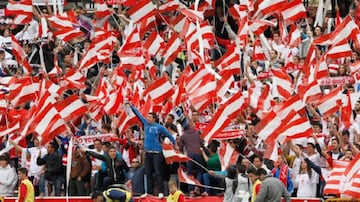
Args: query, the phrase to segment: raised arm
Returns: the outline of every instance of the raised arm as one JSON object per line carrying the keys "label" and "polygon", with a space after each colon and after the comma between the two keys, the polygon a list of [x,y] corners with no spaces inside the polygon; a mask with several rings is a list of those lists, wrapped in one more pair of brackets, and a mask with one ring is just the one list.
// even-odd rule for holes
{"label": "raised arm", "polygon": [[166,128],[161,125],[160,126],[160,130],[162,134],[163,134],[170,139],[170,141],[174,144],[172,145],[176,145],[176,140],[174,138],[169,132]]}
{"label": "raised arm", "polygon": [[143,125],[147,125],[148,123],[145,117],[143,117],[143,115],[139,112],[137,108],[136,108],[132,105],[130,105],[130,107],[131,109],[142,123]]}
{"label": "raised arm", "polygon": [[86,154],[88,154],[93,157],[100,160],[105,161],[106,161],[106,157],[105,156],[92,151],[86,151]]}

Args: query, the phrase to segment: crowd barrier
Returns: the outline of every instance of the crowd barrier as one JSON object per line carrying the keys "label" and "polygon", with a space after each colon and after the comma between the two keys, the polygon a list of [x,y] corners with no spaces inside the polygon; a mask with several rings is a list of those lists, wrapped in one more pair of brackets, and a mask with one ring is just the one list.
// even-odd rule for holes
{"label": "crowd barrier", "polygon": [[[201,202],[205,201],[218,202],[223,202],[223,197],[211,196],[207,196],[209,197],[186,197],[185,201],[188,202]],[[36,198],[36,202],[67,202],[66,197],[44,197],[42,198]],[[166,198],[161,199],[157,197],[147,196],[149,197],[140,198],[136,197],[134,201],[137,202],[166,202]],[[92,199],[89,197],[69,197],[68,202],[92,202]],[[291,201],[294,202],[320,202],[321,200],[317,198],[292,198]],[[15,202],[17,198],[13,197],[8,197],[3,201],[8,202]],[[341,201],[336,201],[339,202]]]}

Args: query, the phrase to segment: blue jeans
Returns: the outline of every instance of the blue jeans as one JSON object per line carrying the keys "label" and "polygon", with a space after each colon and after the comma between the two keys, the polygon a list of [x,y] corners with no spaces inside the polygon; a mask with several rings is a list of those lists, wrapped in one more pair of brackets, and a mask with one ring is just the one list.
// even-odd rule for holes
{"label": "blue jeans", "polygon": [[44,194],[45,192],[45,174],[40,174],[39,179],[39,193],[42,194],[40,193]]}
{"label": "blue jeans", "polygon": [[64,180],[64,176],[60,175],[61,176],[53,176],[51,180],[52,184],[53,183],[55,191],[55,196],[61,196],[62,183],[63,185],[65,178]]}
{"label": "blue jeans", "polygon": [[[219,178],[217,178],[213,176],[212,176],[208,173],[204,173],[203,175],[204,185],[208,186],[219,187]],[[215,190],[207,187],[205,187],[205,192],[206,192],[210,195],[217,195],[215,194],[219,192]]]}
{"label": "blue jeans", "polygon": [[153,194],[153,175],[155,172],[156,182],[156,183],[158,187],[158,192],[160,193],[164,193],[163,178],[162,172],[163,170],[163,157],[162,153],[152,153],[146,152],[145,157],[144,168],[145,166],[145,172],[147,184],[147,193],[149,194]]}
{"label": "blue jeans", "polygon": [[[205,171],[205,170],[193,162],[192,161],[188,161],[186,164],[187,168],[187,175],[190,175],[194,176],[200,183],[202,180],[203,174]],[[205,167],[205,162],[201,154],[188,154],[188,157],[192,158],[192,159]],[[194,187],[193,185],[189,185],[189,191],[191,191],[195,188]]]}

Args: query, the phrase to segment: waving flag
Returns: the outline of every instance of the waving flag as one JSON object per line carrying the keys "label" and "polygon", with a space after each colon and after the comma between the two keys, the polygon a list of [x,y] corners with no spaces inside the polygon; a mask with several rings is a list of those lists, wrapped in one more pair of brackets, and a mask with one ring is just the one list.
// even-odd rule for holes
{"label": "waving flag", "polygon": [[233,165],[236,164],[240,155],[240,154],[235,148],[231,146],[229,142],[223,141],[220,146],[219,151],[219,156],[221,164],[221,170],[226,170],[226,169],[229,165]]}
{"label": "waving flag", "polygon": [[178,173],[179,181],[186,184],[195,185],[201,186],[201,183],[198,181],[192,176],[187,175],[186,172],[183,171],[181,167],[178,168]]}
{"label": "waving flag", "polygon": [[218,133],[219,133],[226,127],[231,123],[232,119],[236,118],[239,114],[245,107],[245,103],[244,98],[241,92],[238,92],[225,102],[215,113],[213,117],[214,117],[210,122],[201,135],[201,136],[204,140],[204,141],[208,142]]}
{"label": "waving flag", "polygon": [[284,20],[286,25],[288,25],[297,21],[300,19],[305,18],[307,18],[306,11],[306,10],[302,1],[303,0],[294,0],[290,2],[287,2],[286,6],[284,6],[281,12],[281,14]]}
{"label": "waving flag", "polygon": [[33,11],[32,4],[32,0],[21,0],[20,2],[9,0],[5,10],[5,16],[15,16],[13,23],[16,24],[26,24],[31,22],[32,21]]}
{"label": "waving flag", "polygon": [[172,96],[174,92],[174,88],[173,87],[167,78],[167,77],[164,76],[162,77],[151,84],[144,92],[144,96],[149,95],[151,98],[154,104],[160,104],[164,101]]}
{"label": "waving flag", "polygon": [[156,8],[154,4],[153,4],[151,0],[142,0],[133,6],[131,6],[127,13],[134,22],[136,23],[142,20],[143,19],[148,18],[155,15]]}
{"label": "waving flag", "polygon": [[324,194],[341,194],[340,190],[344,172],[348,166],[350,162],[344,161],[335,160],[334,162],[333,160],[333,167],[331,171],[330,172],[329,178],[326,180],[326,184],[324,188]]}
{"label": "waving flag", "polygon": [[166,144],[164,143],[162,144],[163,154],[165,158],[165,162],[166,160],[167,164],[169,164],[173,162],[186,162],[192,159],[190,159],[190,158],[178,151],[174,150],[171,144]]}
{"label": "waving flag", "polygon": [[11,37],[12,43],[12,52],[16,59],[18,63],[23,65],[23,69],[25,74],[28,75],[32,73],[32,69],[29,64],[27,59],[27,55],[24,50],[19,43],[16,38],[12,35]]}

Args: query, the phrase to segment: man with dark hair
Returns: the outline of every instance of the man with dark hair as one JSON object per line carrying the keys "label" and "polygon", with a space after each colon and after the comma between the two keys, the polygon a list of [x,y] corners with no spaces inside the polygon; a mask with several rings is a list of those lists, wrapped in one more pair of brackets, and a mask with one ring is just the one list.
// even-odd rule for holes
{"label": "man with dark hair", "polygon": [[164,135],[169,138],[173,145],[176,145],[176,141],[173,137],[165,127],[158,123],[157,115],[154,113],[149,113],[145,119],[142,115],[134,106],[130,105],[131,109],[142,123],[144,127],[145,141],[144,139],[145,159],[145,165],[144,163],[146,177],[147,181],[147,187],[148,189],[146,194],[153,194],[153,173],[155,173],[157,183],[156,183],[158,187],[159,197],[163,197],[164,190],[162,169],[163,171],[163,163],[162,146],[160,140],[161,135]]}
{"label": "man with dark hair", "polygon": [[19,168],[18,171],[18,177],[21,183],[19,186],[18,195],[18,202],[34,202],[35,200],[35,196],[34,187],[28,177],[28,170],[25,168]]}
{"label": "man with dark hair", "polygon": [[[106,168],[107,176],[103,178],[103,182],[102,186],[106,189],[109,185],[116,183],[123,184],[127,181],[126,172],[130,171],[125,161],[117,154],[117,150],[115,146],[111,146],[109,152],[106,154],[101,155],[95,152],[91,151],[86,151],[86,153],[92,156],[105,162],[106,164]],[[81,148],[85,151],[87,149]]]}
{"label": "man with dark hair", "polygon": [[45,179],[53,183],[53,184],[55,188],[55,196],[59,196],[61,195],[61,191],[62,185],[65,181],[65,169],[63,165],[62,164],[62,157],[58,152],[58,145],[54,142],[50,142],[47,146],[47,153],[42,159],[41,156],[41,151],[39,152],[39,156],[37,159],[37,164],[40,165],[45,165]]}

